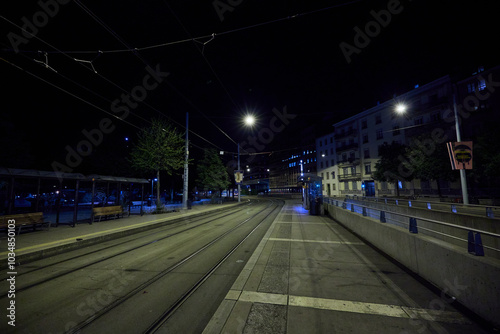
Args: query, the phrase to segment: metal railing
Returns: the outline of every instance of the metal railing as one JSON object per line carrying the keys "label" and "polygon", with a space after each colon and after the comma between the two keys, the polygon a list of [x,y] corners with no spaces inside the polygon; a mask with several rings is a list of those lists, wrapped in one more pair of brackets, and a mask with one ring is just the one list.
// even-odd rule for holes
{"label": "metal railing", "polygon": [[461,203],[446,202],[442,202],[420,199],[408,199],[385,197],[367,197],[354,195],[345,197],[355,200],[369,201],[378,203],[391,204],[416,208],[424,208],[430,210],[438,210],[461,214],[468,214],[484,216],[491,218],[500,217],[500,207],[491,205],[481,205],[471,204],[465,205]]}
{"label": "metal railing", "polygon": [[[376,208],[365,205],[347,202],[346,200],[324,197],[323,203],[343,208],[343,209],[369,217],[377,219],[383,223],[387,223],[402,227],[407,228],[410,233],[418,234],[421,229],[425,234],[447,242],[463,247],[463,243],[467,243],[467,251],[471,254],[478,256],[485,256],[484,250],[485,248],[495,252],[490,254],[492,257],[500,259],[500,234],[432,219],[415,216]],[[483,237],[485,237],[485,241],[483,244]]]}

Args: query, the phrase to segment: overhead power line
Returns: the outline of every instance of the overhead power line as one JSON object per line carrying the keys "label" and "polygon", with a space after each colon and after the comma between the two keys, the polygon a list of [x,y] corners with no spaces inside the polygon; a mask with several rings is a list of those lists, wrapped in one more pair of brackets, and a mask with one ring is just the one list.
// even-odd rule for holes
{"label": "overhead power line", "polygon": [[[277,23],[283,21],[297,19],[297,18],[333,9],[350,5],[356,3],[363,1],[361,0],[354,0],[326,7],[280,18],[233,29],[217,33],[212,33],[196,37],[192,37],[184,39],[152,45],[140,47],[128,47],[124,49],[98,50],[65,50],[64,53],[71,54],[86,54],[93,53],[91,54],[108,53],[122,53],[143,51],[148,50],[170,46],[183,43],[192,42],[205,43],[201,40],[211,40],[218,36],[222,36],[256,28],[263,26]],[[74,2],[90,15],[100,24],[105,24],[84,5],[80,1],[76,0]],[[115,32],[108,27],[105,29],[115,36]],[[36,52],[34,51],[25,51],[21,50],[18,52]],[[0,17],[9,22],[11,22],[1,15]],[[51,50],[46,52],[51,53]]]}

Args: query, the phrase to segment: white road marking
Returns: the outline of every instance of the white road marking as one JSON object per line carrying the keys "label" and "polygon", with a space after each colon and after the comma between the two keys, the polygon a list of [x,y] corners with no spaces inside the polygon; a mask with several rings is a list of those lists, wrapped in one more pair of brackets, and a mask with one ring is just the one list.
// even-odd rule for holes
{"label": "white road marking", "polygon": [[267,240],[272,241],[281,241],[300,242],[319,243],[337,244],[354,245],[365,245],[364,243],[356,242],[341,241],[325,240],[317,240],[297,239],[277,238],[270,238]]}
{"label": "white road marking", "polygon": [[270,304],[289,306],[312,308],[332,311],[368,314],[392,317],[412,319],[420,319],[424,320],[460,324],[470,324],[470,321],[457,312],[417,308],[398,305],[392,305],[354,301],[329,299],[290,295],[266,293],[251,291],[244,291],[230,290],[225,299],[246,302]]}

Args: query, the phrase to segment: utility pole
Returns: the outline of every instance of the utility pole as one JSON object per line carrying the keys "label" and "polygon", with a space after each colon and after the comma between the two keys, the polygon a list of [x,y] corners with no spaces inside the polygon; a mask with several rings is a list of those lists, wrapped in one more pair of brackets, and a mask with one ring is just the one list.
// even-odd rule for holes
{"label": "utility pole", "polygon": [[[460,174],[461,186],[463,198],[463,202],[464,206],[469,204],[468,192],[466,176],[466,172],[465,169],[460,169]],[[460,131],[458,115],[456,101],[456,90],[453,94],[453,103],[455,122],[456,132],[457,142],[461,142],[461,135]]]}
{"label": "utility pole", "polygon": [[188,166],[189,150],[188,131],[189,133],[188,127],[189,121],[188,114],[186,111],[186,128],[185,149],[185,156],[184,169],[184,173],[183,180],[184,178],[183,189],[183,202],[182,206],[183,210],[188,208],[187,202],[188,204]]}
{"label": "utility pole", "polygon": [[[239,181],[237,185],[238,191],[238,202],[241,202],[241,188],[240,183]],[[238,173],[240,173],[240,146],[238,142]]]}

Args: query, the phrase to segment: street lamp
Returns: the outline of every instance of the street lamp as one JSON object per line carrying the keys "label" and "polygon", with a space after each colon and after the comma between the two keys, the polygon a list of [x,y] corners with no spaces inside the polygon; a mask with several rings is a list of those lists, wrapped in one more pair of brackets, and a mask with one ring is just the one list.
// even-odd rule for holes
{"label": "street lamp", "polygon": [[402,103],[398,103],[395,108],[395,110],[398,114],[402,114],[406,112],[407,108],[407,106],[406,105]]}
{"label": "street lamp", "polygon": [[[256,118],[252,114],[248,114],[244,117],[243,122],[245,126],[252,127],[256,122]],[[240,145],[238,142],[237,147],[238,145],[238,151],[237,149],[238,155],[238,173],[242,172],[241,171],[240,162]],[[237,186],[238,190],[238,202],[241,202],[241,182],[238,182]]]}
{"label": "street lamp", "polygon": [[254,116],[250,114],[247,114],[244,118],[244,123],[246,126],[250,126],[250,127],[254,125],[255,125],[256,120]]}

